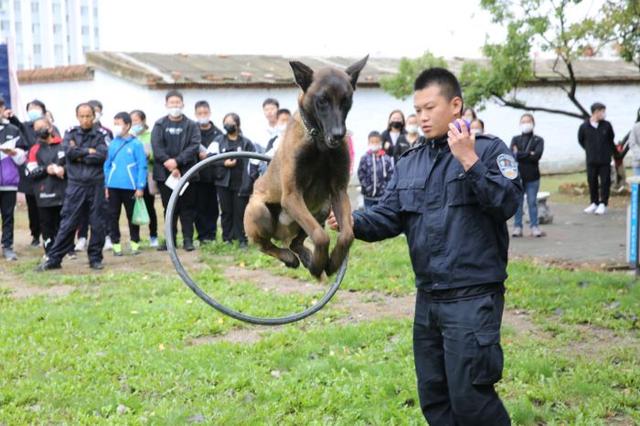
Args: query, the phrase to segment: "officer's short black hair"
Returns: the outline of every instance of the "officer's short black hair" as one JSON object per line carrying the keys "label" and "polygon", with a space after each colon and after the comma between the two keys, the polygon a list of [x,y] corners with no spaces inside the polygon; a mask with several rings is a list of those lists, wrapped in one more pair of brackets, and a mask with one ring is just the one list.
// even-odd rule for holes
{"label": "officer's short black hair", "polygon": [[590,108],[591,109],[591,113],[594,113],[601,110],[605,110],[606,108],[606,107],[603,103],[597,102],[593,104],[592,104]]}
{"label": "officer's short black hair", "polygon": [[87,102],[84,102],[79,104],[76,107],[76,115],[77,115],[80,108],[85,107],[89,107],[91,110],[93,115],[95,116],[95,111],[94,106]]}
{"label": "officer's short black hair", "polygon": [[446,69],[438,67],[434,67],[422,71],[416,79],[414,83],[414,90],[416,91],[424,89],[432,85],[439,85],[441,94],[448,100],[458,97],[462,98],[461,88],[458,80],[455,75]]}
{"label": "officer's short black hair", "polygon": [[178,97],[181,101],[185,101],[184,100],[182,93],[180,91],[173,89],[168,91],[165,97],[165,101],[169,101],[167,100],[172,97]]}
{"label": "officer's short black hair", "polygon": [[211,109],[209,104],[208,101],[204,100],[200,100],[195,103],[195,105],[194,109],[196,110],[200,108],[205,108],[209,110]]}
{"label": "officer's short black hair", "polygon": [[33,99],[32,101],[28,102],[26,106],[26,110],[28,111],[30,106],[34,105],[39,107],[42,110],[43,114],[47,111],[44,103],[41,101],[37,99]]}
{"label": "officer's short black hair", "polygon": [[128,112],[124,111],[118,113],[114,116],[114,120],[119,119],[123,121],[126,125],[130,125],[132,124],[132,120],[130,115]]}
{"label": "officer's short black hair", "polygon": [[382,136],[380,132],[376,131],[371,131],[368,135],[368,140],[374,137],[378,138],[378,139],[382,140]]}
{"label": "officer's short black hair", "polygon": [[279,118],[281,115],[286,114],[291,115],[291,113],[289,109],[284,108],[277,110],[277,117]]}
{"label": "officer's short black hair", "polygon": [[88,103],[89,104],[93,107],[95,113],[96,108],[97,110],[98,108],[101,112],[103,109],[103,105],[99,100],[95,100],[89,100]]}
{"label": "officer's short black hair", "polygon": [[279,102],[274,98],[268,98],[264,100],[262,104],[262,108],[263,108],[267,105],[275,105],[277,109],[278,108],[280,107]]}

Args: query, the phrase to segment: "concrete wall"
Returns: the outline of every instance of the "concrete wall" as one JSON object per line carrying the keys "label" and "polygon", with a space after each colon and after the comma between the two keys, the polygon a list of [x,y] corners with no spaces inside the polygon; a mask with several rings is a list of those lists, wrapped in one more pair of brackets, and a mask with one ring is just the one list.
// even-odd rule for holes
{"label": "concrete wall", "polygon": [[[146,112],[150,123],[165,114],[164,103],[165,91],[149,90],[96,69],[94,81],[23,85],[20,94],[23,104],[34,98],[42,99],[52,111],[61,130],[76,123],[74,109],[77,103],[94,98],[100,99],[105,106],[103,124],[110,126],[113,115],[119,111],[140,108]],[[261,104],[266,97],[278,98],[282,107],[296,110],[297,89],[240,89],[184,90],[186,114],[193,117],[193,107],[196,100],[205,99],[212,105],[214,121],[220,128],[223,114],[233,111],[240,115],[244,134],[255,142],[264,144],[266,122],[262,113]],[[542,169],[547,172],[563,172],[582,169],[584,154],[577,142],[576,135],[580,121],[573,118],[543,113],[536,113],[536,132],[546,140],[546,147],[542,162]],[[355,93],[354,105],[348,119],[348,127],[353,132],[357,156],[361,155],[366,149],[366,136],[370,130],[384,130],[389,111],[398,108],[410,114],[413,110],[412,98],[401,102],[379,89],[358,89]],[[608,118],[613,124],[618,140],[629,130],[633,123],[640,103],[640,86],[601,85],[580,87],[577,95],[587,106],[596,101],[604,102],[608,107]],[[487,132],[497,135],[508,143],[513,135],[518,134],[520,111],[490,103],[479,115],[485,122]],[[564,108],[571,107],[563,92],[550,88],[528,88],[519,93],[520,98],[531,104]]]}

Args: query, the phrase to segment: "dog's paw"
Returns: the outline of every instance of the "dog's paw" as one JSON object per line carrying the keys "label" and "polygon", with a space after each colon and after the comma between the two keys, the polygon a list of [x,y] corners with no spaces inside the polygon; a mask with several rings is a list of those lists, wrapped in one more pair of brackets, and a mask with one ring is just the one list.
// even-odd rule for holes
{"label": "dog's paw", "polygon": [[300,262],[297,256],[296,256],[292,254],[291,258],[284,259],[283,262],[284,263],[286,267],[294,269],[298,268],[300,266]]}

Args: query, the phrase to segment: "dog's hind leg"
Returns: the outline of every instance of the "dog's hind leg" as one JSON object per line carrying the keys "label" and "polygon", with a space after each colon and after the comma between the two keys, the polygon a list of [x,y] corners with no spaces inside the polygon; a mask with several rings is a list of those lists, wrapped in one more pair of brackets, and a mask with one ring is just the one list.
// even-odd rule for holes
{"label": "dog's hind leg", "polygon": [[287,267],[294,268],[299,267],[300,262],[296,255],[290,250],[277,247],[271,241],[276,229],[276,224],[273,216],[267,206],[257,198],[252,197],[245,211],[244,222],[245,231],[250,240],[258,245],[261,251],[282,261]]}
{"label": "dog's hind leg", "polygon": [[301,229],[296,237],[292,241],[289,247],[293,252],[297,254],[301,262],[305,268],[309,268],[312,261],[312,252],[308,248],[304,246],[304,241],[306,240],[307,236],[304,230]]}

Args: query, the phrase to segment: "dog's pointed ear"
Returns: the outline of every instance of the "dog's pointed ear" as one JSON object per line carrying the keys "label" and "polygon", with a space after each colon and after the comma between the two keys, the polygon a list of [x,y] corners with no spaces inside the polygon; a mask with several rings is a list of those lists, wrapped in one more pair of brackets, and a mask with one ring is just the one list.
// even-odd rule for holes
{"label": "dog's pointed ear", "polygon": [[366,64],[369,57],[369,54],[362,59],[348,67],[345,71],[351,78],[351,84],[354,90],[356,90],[356,86],[359,75],[362,70]]}
{"label": "dog's pointed ear", "polygon": [[289,61],[290,65],[293,71],[295,80],[298,86],[305,92],[311,84],[313,79],[313,70],[306,65],[301,62],[297,61]]}

